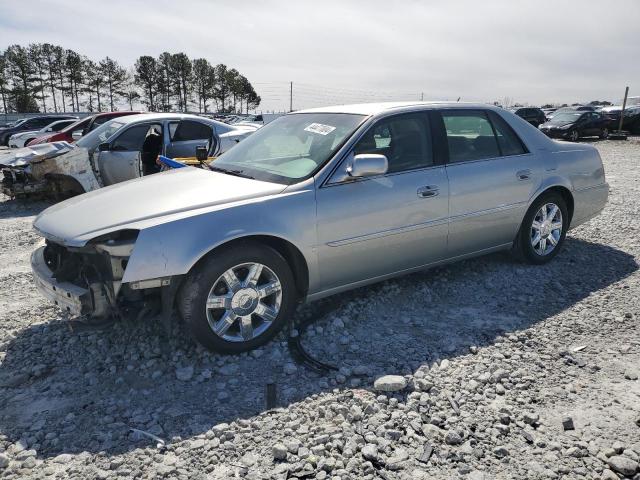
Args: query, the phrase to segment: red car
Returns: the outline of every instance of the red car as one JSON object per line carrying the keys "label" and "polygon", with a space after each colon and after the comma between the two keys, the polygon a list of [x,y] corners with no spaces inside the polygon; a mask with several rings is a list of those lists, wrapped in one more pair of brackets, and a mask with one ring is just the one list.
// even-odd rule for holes
{"label": "red car", "polygon": [[62,141],[73,142],[108,121],[118,117],[142,113],[135,111],[124,111],[122,112],[112,112],[102,113],[87,117],[72,124],[58,132],[52,133],[38,137],[30,141],[27,145],[30,146],[38,144]]}

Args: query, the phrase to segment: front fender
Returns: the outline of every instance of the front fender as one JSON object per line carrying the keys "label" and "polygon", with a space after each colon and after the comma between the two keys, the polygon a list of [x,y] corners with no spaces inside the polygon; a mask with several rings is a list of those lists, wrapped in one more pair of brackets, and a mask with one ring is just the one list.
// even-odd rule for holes
{"label": "front fender", "polygon": [[123,283],[184,274],[188,273],[197,262],[213,249],[233,240],[258,235],[265,235],[284,239],[294,245],[302,252],[310,271],[317,271],[313,266],[317,263],[315,245],[316,238],[315,221],[315,191],[311,189],[288,193],[260,201],[243,204],[180,219],[143,229],[140,232],[123,276]]}

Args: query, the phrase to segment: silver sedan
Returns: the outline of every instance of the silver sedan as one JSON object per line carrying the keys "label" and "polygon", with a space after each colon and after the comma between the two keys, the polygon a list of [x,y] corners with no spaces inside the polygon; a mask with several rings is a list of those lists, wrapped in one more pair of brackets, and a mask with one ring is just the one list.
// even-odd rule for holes
{"label": "silver sedan", "polygon": [[298,302],[313,300],[406,273],[499,250],[511,250],[525,262],[543,265],[561,251],[567,231],[597,215],[606,204],[608,189],[600,156],[591,145],[554,142],[515,114],[485,105],[437,103],[394,103],[332,107],[295,112],[272,121],[212,163],[209,169],[184,168],[123,183],[65,201],[42,212],[33,225],[47,240],[31,257],[37,285],[46,296],[73,314],[99,318],[134,311],[155,300],[166,319],[177,308],[198,341],[209,348],[229,353],[249,350],[267,342],[291,319]]}

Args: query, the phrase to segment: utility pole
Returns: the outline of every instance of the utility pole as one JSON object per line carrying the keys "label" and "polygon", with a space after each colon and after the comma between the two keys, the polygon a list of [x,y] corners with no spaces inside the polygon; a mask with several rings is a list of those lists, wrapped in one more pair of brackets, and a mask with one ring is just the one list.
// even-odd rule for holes
{"label": "utility pole", "polygon": [[421,101],[424,101],[424,94],[422,91],[421,96]]}
{"label": "utility pole", "polygon": [[288,111],[292,112],[293,111],[292,107],[293,91],[293,83],[291,80],[290,85],[290,110]]}

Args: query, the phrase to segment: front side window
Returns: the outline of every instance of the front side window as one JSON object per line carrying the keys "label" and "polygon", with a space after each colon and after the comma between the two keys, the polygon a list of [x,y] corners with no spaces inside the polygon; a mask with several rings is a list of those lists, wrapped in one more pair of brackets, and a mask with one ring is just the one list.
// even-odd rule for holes
{"label": "front side window", "polygon": [[367,117],[361,115],[338,113],[300,113],[282,116],[264,126],[219,157],[211,166],[217,169],[228,170],[262,180],[290,184],[310,176],[326,163]]}
{"label": "front side window", "polygon": [[492,126],[484,112],[480,111],[461,111],[442,112],[442,117],[444,122],[449,152],[449,160],[452,163],[500,157],[500,150]]}
{"label": "front side window", "polygon": [[141,150],[150,127],[148,124],[143,124],[131,127],[127,129],[115,139],[110,150],[117,151],[137,151]]}
{"label": "front side window", "polygon": [[369,153],[386,155],[388,162],[388,173],[394,173],[433,165],[432,145],[427,114],[405,114],[381,120],[367,131],[354,148],[354,154]]}

